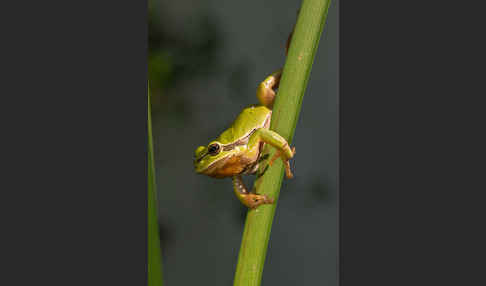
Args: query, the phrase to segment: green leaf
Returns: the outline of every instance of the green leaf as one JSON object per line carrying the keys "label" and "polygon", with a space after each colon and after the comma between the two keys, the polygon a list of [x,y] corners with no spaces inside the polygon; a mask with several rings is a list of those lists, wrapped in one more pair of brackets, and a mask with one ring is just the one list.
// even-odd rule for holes
{"label": "green leaf", "polygon": [[148,117],[147,121],[148,137],[148,286],[163,286],[162,273],[162,263],[160,241],[159,235],[158,214],[155,178],[155,170],[153,156],[153,149],[152,130],[151,117],[150,90],[148,93]]}

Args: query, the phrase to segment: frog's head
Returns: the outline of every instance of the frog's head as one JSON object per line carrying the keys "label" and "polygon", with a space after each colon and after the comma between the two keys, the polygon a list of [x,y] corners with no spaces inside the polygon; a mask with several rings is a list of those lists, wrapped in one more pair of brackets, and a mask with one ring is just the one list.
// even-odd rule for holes
{"label": "frog's head", "polygon": [[218,167],[223,164],[228,155],[228,151],[225,151],[222,144],[216,141],[214,141],[205,146],[199,146],[195,151],[194,161],[195,171],[199,173],[205,174],[211,176]]}

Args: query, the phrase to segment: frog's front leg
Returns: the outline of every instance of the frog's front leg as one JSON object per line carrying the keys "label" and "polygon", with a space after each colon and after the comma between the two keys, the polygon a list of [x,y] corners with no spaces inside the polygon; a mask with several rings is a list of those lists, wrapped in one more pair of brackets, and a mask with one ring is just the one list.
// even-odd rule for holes
{"label": "frog's front leg", "polygon": [[274,89],[278,88],[282,72],[281,68],[280,70],[277,71],[268,76],[265,80],[260,83],[257,89],[257,97],[261,104],[271,109],[273,105],[274,99],[276,94]]}
{"label": "frog's front leg", "polygon": [[275,201],[265,195],[261,195],[249,192],[246,188],[242,180],[241,175],[236,175],[232,177],[232,179],[234,192],[241,203],[250,208],[255,208],[262,204],[271,204]]}
{"label": "frog's front leg", "polygon": [[286,176],[288,179],[293,177],[290,167],[289,160],[294,157],[295,151],[295,147],[291,149],[287,141],[281,136],[277,133],[273,131],[264,128],[260,128],[255,131],[251,136],[249,140],[249,145],[252,146],[262,141],[276,148],[277,152],[274,156],[269,163],[271,165],[276,158],[281,157],[284,163]]}

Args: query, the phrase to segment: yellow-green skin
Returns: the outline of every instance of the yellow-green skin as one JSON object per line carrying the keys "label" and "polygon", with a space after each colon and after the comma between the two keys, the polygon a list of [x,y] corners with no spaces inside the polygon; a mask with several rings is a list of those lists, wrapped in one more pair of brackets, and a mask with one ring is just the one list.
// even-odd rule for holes
{"label": "yellow-green skin", "polygon": [[[265,142],[276,148],[286,164],[286,169],[288,170],[287,177],[291,177],[290,168],[288,164],[288,160],[293,157],[294,151],[290,149],[286,140],[275,132],[269,130],[272,112],[271,108],[275,95],[273,87],[278,85],[281,73],[278,71],[266,78],[259,86],[257,90],[257,97],[262,105],[251,105],[243,109],[229,128],[224,131],[216,140],[212,141],[206,146],[200,146],[196,149],[195,154],[194,166],[197,173],[204,174],[216,178],[233,177],[233,183],[235,192],[242,203],[249,207],[255,207],[263,203],[270,203],[274,201],[265,196],[249,193],[244,186],[241,180],[241,174],[254,174],[258,168],[258,164]],[[217,152],[211,151],[211,147],[217,147]]]}
{"label": "yellow-green skin", "polygon": [[[251,173],[256,167],[255,163],[257,160],[261,150],[261,141],[256,139],[250,140],[251,135],[258,129],[263,128],[268,129],[272,111],[265,106],[257,105],[252,105],[242,110],[231,126],[222,133],[216,140],[209,143],[208,146],[215,143],[221,145],[222,150],[219,154],[212,156],[206,155],[200,160],[195,160],[195,166],[196,172],[205,174],[212,177],[221,178],[232,176],[246,172]],[[196,151],[196,158],[200,158],[202,154],[207,152],[208,147],[204,146],[200,146]]]}
{"label": "yellow-green skin", "polygon": [[246,108],[242,110],[230,127],[223,132],[216,140],[223,144],[231,144],[237,139],[243,138],[253,131],[258,128],[263,128],[267,120],[268,122],[267,130],[272,111],[265,106],[259,105],[251,105]]}

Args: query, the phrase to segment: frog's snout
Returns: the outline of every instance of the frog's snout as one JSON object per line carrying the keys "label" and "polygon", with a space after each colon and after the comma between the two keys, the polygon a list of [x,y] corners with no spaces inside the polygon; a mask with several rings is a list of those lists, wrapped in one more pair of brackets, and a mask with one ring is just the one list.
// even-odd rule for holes
{"label": "frog's snout", "polygon": [[201,165],[199,161],[198,163],[195,159],[194,166],[194,168],[195,172],[200,174],[201,172],[202,174],[203,169],[204,169],[202,165],[202,163]]}
{"label": "frog's snout", "polygon": [[193,161],[194,167],[196,172],[200,173],[201,170],[200,169],[201,161],[203,158],[206,152],[206,147],[204,146],[198,146],[200,147],[196,148],[194,155],[194,163]]}
{"label": "frog's snout", "polygon": [[206,147],[204,146],[198,146],[200,147],[196,148],[194,155],[195,160],[196,162],[199,158],[203,157],[202,156],[205,152]]}
{"label": "frog's snout", "polygon": [[196,170],[196,172],[199,164],[199,162],[198,157],[194,157],[193,159],[193,163],[194,167]]}
{"label": "frog's snout", "polygon": [[193,162],[194,167],[196,170],[197,171],[199,164],[199,163],[196,157]]}

